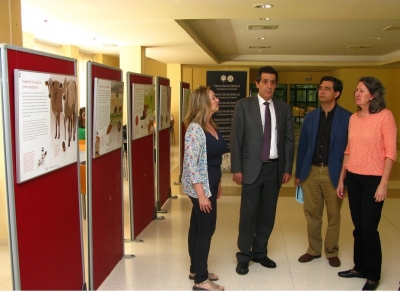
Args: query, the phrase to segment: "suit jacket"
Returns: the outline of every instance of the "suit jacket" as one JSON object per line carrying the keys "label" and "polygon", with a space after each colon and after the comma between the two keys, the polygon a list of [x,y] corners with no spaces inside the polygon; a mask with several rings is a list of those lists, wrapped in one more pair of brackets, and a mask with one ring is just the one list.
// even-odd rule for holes
{"label": "suit jacket", "polygon": [[[236,105],[234,113],[231,131],[230,147],[231,155],[231,173],[241,172],[243,174],[242,183],[247,184],[251,184],[255,181],[259,174],[262,166],[261,155],[261,151],[263,139],[263,130],[258,97],[250,97],[239,100]],[[274,99],[273,102],[276,116],[277,134],[277,142],[279,169],[279,183],[281,186],[283,173],[292,173],[292,169],[294,154],[294,145],[293,128],[291,107],[283,101]]]}
{"label": "suit jacket", "polygon": [[[336,105],[332,123],[330,142],[330,147],[328,161],[328,168],[331,182],[336,189],[339,178],[348,137],[348,126],[351,113],[338,105]],[[295,177],[303,181],[308,177],[311,168],[313,155],[317,137],[321,111],[321,107],[307,113],[302,126],[298,148],[296,163],[296,168]]]}

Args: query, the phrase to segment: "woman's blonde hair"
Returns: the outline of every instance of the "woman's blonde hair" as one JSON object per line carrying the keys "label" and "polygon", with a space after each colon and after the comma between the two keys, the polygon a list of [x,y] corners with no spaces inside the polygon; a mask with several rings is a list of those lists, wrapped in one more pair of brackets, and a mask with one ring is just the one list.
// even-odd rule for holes
{"label": "woman's blonde hair", "polygon": [[[184,119],[184,124],[187,129],[190,123],[194,122],[199,123],[204,130],[208,131],[206,126],[207,124],[207,118],[210,112],[211,100],[210,102],[209,94],[210,90],[211,90],[209,86],[200,86],[192,92],[189,97],[187,113]],[[215,128],[217,127],[215,123],[211,117],[210,122]]]}

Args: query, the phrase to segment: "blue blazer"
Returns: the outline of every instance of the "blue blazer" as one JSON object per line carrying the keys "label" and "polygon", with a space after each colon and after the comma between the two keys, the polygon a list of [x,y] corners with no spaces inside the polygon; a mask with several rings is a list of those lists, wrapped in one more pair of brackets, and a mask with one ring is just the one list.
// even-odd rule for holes
{"label": "blue blazer", "polygon": [[[328,158],[328,168],[331,181],[333,186],[336,188],[337,186],[341,170],[345,150],[347,145],[348,135],[348,126],[351,113],[337,104],[333,118],[331,132],[329,157]],[[304,181],[308,176],[310,172],[312,163],[312,159],[315,147],[317,136],[321,111],[321,107],[307,113],[302,126],[297,153],[295,178],[300,178],[300,181]]]}

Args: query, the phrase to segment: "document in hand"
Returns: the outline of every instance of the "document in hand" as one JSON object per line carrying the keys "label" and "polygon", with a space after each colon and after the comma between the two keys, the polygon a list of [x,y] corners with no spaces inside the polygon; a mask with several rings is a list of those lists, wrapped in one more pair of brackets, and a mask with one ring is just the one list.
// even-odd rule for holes
{"label": "document in hand", "polygon": [[297,186],[296,189],[296,201],[300,203],[303,203],[304,202],[303,197],[303,190],[301,186]]}

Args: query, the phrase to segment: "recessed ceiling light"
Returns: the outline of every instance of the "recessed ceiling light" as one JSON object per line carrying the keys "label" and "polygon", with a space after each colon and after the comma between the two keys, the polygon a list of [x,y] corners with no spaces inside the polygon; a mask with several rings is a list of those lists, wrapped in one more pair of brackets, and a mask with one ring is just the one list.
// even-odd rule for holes
{"label": "recessed ceiling light", "polygon": [[263,37],[258,37],[255,39],[261,40],[265,40],[267,38]]}
{"label": "recessed ceiling light", "polygon": [[259,20],[269,20],[271,18],[259,18]]}
{"label": "recessed ceiling light", "polygon": [[373,40],[382,40],[382,38],[381,37],[378,37],[374,38],[370,38]]}
{"label": "recessed ceiling light", "polygon": [[266,4],[257,4],[252,6],[255,8],[265,8],[269,9],[267,8],[272,8],[273,6],[274,5]]}

